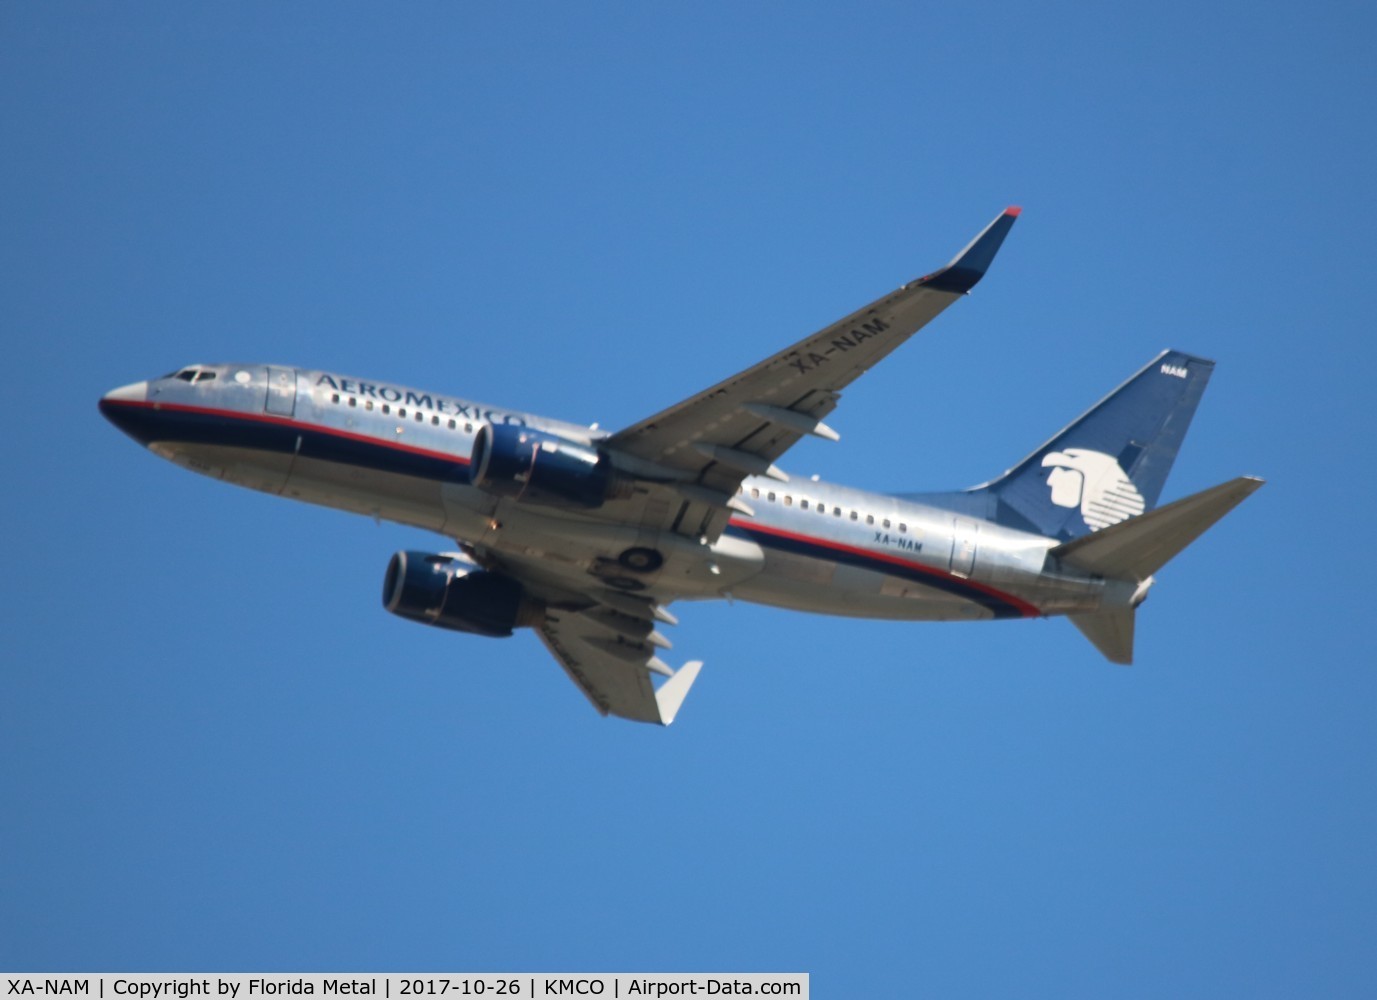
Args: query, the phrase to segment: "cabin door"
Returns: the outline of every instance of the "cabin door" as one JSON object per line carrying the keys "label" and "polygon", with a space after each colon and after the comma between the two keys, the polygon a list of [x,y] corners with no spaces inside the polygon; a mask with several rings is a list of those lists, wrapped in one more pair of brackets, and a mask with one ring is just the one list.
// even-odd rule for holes
{"label": "cabin door", "polygon": [[973,571],[977,552],[979,525],[975,522],[960,518],[954,518],[953,546],[951,557],[951,571],[955,576],[969,577]]}
{"label": "cabin door", "polygon": [[293,416],[296,396],[296,371],[291,369],[269,366],[267,394],[265,405],[265,413],[289,417]]}

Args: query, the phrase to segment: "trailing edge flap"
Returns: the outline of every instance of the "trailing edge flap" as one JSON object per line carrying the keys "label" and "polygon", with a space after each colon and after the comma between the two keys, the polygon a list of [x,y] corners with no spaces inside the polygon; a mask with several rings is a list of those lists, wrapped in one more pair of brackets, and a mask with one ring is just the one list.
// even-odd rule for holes
{"label": "trailing edge flap", "polygon": [[1095,647],[1112,663],[1123,665],[1131,665],[1133,657],[1135,617],[1136,609],[1128,607],[1104,612],[1085,614],[1073,614],[1069,616],[1070,620]]}
{"label": "trailing edge flap", "polygon": [[[1263,480],[1252,477],[1241,477],[1053,548],[1049,554],[1073,567],[1110,579],[1143,581],[1148,578],[1263,484]],[[1086,616],[1073,616],[1073,620],[1098,647],[1099,642],[1078,619]]]}

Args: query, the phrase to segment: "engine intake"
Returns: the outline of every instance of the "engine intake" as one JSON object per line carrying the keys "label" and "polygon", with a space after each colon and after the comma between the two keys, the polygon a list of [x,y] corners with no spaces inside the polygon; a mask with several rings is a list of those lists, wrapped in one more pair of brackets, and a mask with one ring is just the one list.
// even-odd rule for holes
{"label": "engine intake", "polygon": [[527,597],[521,584],[507,576],[480,569],[467,561],[452,556],[402,550],[393,555],[387,568],[382,595],[385,610],[413,621],[453,630],[493,637],[509,637],[515,628],[537,624],[541,616],[540,608]]}
{"label": "engine intake", "polygon": [[553,506],[597,508],[613,495],[617,482],[610,460],[594,447],[523,426],[500,424],[484,424],[476,435],[470,465],[470,482],[475,486],[497,496]]}

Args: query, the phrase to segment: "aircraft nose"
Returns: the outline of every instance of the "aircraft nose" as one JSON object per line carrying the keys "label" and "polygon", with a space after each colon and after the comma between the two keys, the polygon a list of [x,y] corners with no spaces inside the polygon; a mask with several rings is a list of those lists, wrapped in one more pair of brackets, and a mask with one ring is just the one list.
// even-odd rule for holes
{"label": "aircraft nose", "polygon": [[117,388],[105,394],[99,402],[99,409],[104,416],[124,432],[138,438],[135,427],[138,422],[143,403],[147,401],[148,389],[148,381],[142,381]]}
{"label": "aircraft nose", "polygon": [[109,402],[143,402],[147,399],[148,381],[140,381],[111,390],[102,397],[102,404]]}

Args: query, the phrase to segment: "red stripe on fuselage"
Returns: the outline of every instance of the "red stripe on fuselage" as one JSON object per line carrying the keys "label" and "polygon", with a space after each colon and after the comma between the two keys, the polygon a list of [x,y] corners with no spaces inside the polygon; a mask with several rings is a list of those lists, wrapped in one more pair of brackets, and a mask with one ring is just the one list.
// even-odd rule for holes
{"label": "red stripe on fuselage", "polygon": [[[178,404],[128,400],[104,400],[107,405],[156,411],[167,411],[278,426],[328,435],[338,438],[467,466],[471,463],[468,456],[442,452],[283,416]],[[954,583],[1007,604],[1024,617],[1041,617],[1042,613],[1037,607],[1017,597],[980,583],[927,565],[893,555],[756,523],[744,518],[731,518],[731,525],[745,531],[767,534],[828,550],[854,555],[877,562],[886,563]]]}
{"label": "red stripe on fuselage", "polygon": [[1025,617],[1041,617],[1042,613],[1037,607],[1015,596],[969,579],[920,563],[890,554],[754,523],[748,519],[732,517],[728,523],[746,532],[757,532],[893,565],[952,582],[1008,604]]}
{"label": "red stripe on fuselage", "polygon": [[436,451],[400,443],[395,441],[340,429],[326,425],[310,423],[283,416],[178,404],[128,400],[105,400],[106,404],[136,409],[177,412],[267,424],[320,433],[343,439],[386,448],[464,465],[470,464],[469,456]]}

